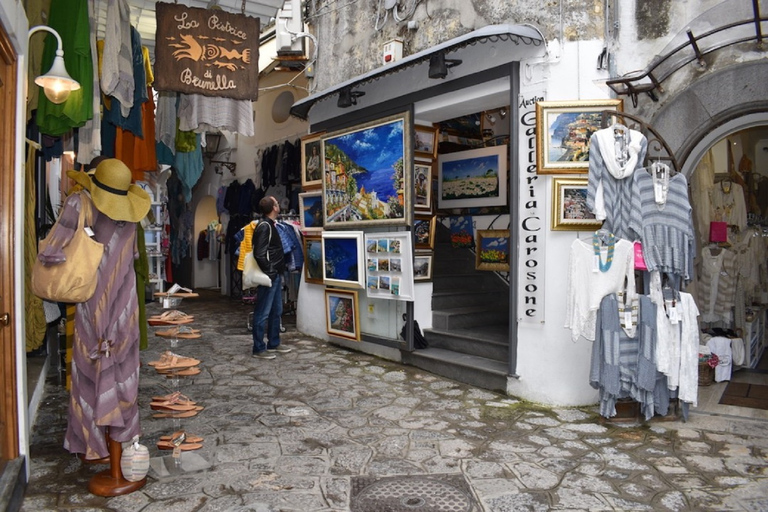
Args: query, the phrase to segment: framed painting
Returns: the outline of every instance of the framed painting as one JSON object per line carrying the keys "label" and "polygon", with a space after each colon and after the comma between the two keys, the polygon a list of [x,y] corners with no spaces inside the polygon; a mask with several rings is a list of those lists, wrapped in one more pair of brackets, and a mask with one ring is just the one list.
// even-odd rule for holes
{"label": "framed painting", "polygon": [[600,228],[602,224],[588,208],[586,203],[588,182],[588,178],[554,178],[552,188],[552,211],[551,230],[592,231]]}
{"label": "framed painting", "polygon": [[302,137],[301,142],[302,187],[305,190],[316,188],[322,187],[322,168],[321,164],[322,152],[322,133],[316,133]]}
{"label": "framed painting", "polygon": [[409,301],[414,300],[411,233],[407,231],[397,231],[393,232],[377,232],[365,234],[366,261],[366,292],[368,298]]}
{"label": "framed painting", "polygon": [[355,341],[360,341],[360,334],[358,302],[358,295],[356,291],[341,290],[325,288],[325,301],[327,333],[331,335]]}
{"label": "framed painting", "polygon": [[423,252],[416,252],[414,258],[414,281],[428,281],[432,279],[432,272],[433,254],[430,252],[427,253]]}
{"label": "framed painting", "polygon": [[303,236],[304,262],[304,278],[306,283],[323,284],[322,247],[322,241],[321,237],[318,233],[317,235],[307,235]]}
{"label": "framed painting", "polygon": [[414,187],[413,206],[415,210],[420,210],[431,211],[432,173],[432,165],[418,161],[414,163]]}
{"label": "framed painting", "polygon": [[325,229],[347,229],[354,226],[405,225],[407,221],[405,213],[410,210],[412,189],[410,161],[406,162],[406,155],[410,155],[410,114],[407,112],[328,134],[322,140],[324,175],[322,180]]}
{"label": "framed painting", "polygon": [[437,158],[437,148],[438,150],[437,138],[438,132],[435,127],[420,125],[416,124],[414,127],[414,154],[417,156],[432,158]]}
{"label": "framed painting", "polygon": [[505,271],[510,271],[510,233],[506,230],[477,230],[476,253],[476,270]]}
{"label": "framed painting", "polygon": [[492,147],[476,149],[440,155],[438,159],[438,208],[442,209],[493,206],[502,206],[507,204],[507,172],[508,146],[501,145]]}
{"label": "framed painting", "polygon": [[434,247],[435,228],[436,222],[436,216],[424,215],[415,215],[413,224],[414,248],[417,249],[433,249]]}
{"label": "framed painting", "polygon": [[307,231],[318,231],[323,229],[323,221],[322,190],[315,190],[310,192],[299,193],[300,221],[301,229]]}
{"label": "framed painting", "polygon": [[554,101],[539,101],[536,105],[537,172],[541,174],[587,173],[589,165],[589,143],[591,135],[601,128],[602,111],[607,110],[622,111],[623,100],[607,99],[601,100]]}
{"label": "framed painting", "polygon": [[323,282],[327,285],[333,285],[356,288],[363,288],[365,284],[364,279],[365,262],[364,251],[364,233],[360,231],[345,231],[341,232],[322,232],[322,258]]}

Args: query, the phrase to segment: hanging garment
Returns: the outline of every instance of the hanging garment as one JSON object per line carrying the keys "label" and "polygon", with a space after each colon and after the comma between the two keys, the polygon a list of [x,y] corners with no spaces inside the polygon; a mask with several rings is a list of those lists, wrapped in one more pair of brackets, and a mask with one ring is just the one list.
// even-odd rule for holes
{"label": "hanging garment", "polygon": [[44,343],[46,332],[46,318],[42,300],[33,293],[30,288],[32,270],[34,262],[37,258],[38,243],[36,238],[35,215],[36,203],[34,174],[35,164],[35,148],[29,143],[25,168],[25,181],[24,248],[25,268],[24,275],[25,321],[26,351],[28,352],[38,349]]}
{"label": "hanging garment", "polygon": [[[566,295],[566,320],[565,327],[571,329],[571,339],[575,342],[581,336],[594,341],[598,307],[603,297],[623,290],[627,283],[634,283],[634,245],[628,240],[616,239],[611,265],[606,271],[595,270],[596,257],[594,244],[588,244],[576,238],[570,248],[568,280]],[[603,255],[601,261],[606,261],[607,255]]]}
{"label": "hanging garment", "polygon": [[183,151],[177,148],[174,160],[174,167],[177,171],[178,177],[181,182],[184,201],[188,204],[192,199],[192,188],[199,180],[204,168],[204,164],[200,144],[200,134],[192,134],[195,139],[194,148],[190,151]]}
{"label": "hanging garment", "polygon": [[654,394],[657,372],[654,358],[655,350],[655,339],[656,307],[647,296],[641,295],[627,303],[637,308],[637,316],[634,323],[626,321],[620,313],[621,304],[615,294],[609,294],[602,299],[599,308],[596,336],[593,345],[590,372],[590,385],[600,391],[600,415],[609,418],[616,415],[615,401],[622,398],[631,398],[640,403],[646,421],[655,415]]}
{"label": "hanging garment", "polygon": [[714,187],[712,191],[711,212],[711,220],[725,222],[730,226],[735,226],[741,231],[745,230],[747,225],[747,210],[742,187],[739,184],[724,180]]}
{"label": "hanging garment", "polygon": [[[587,200],[587,205],[591,212],[595,214],[598,220],[604,220],[603,228],[613,232],[616,236],[629,240],[634,240],[640,235],[631,231],[630,218],[632,205],[633,185],[632,176],[638,168],[642,168],[647,149],[647,140],[642,133],[617,126],[596,131],[590,138],[590,149]],[[617,130],[622,133],[616,135]]]}
{"label": "hanging garment", "polygon": [[149,262],[146,249],[146,241],[141,223],[137,223],[137,250],[138,258],[134,260],[134,269],[136,276],[136,284],[139,319],[139,349],[144,350],[148,348],[148,327],[146,311],[146,284],[149,279]]}
{"label": "hanging garment", "polygon": [[643,246],[643,254],[648,270],[656,270],[681,276],[687,281],[693,279],[693,262],[695,251],[695,235],[692,216],[692,210],[688,197],[688,185],[684,175],[678,174],[672,177],[658,178],[641,170],[634,174],[634,189],[631,213],[631,231],[640,234]]}
{"label": "hanging garment", "polygon": [[237,100],[229,98],[207,96],[195,94],[180,94],[178,109],[179,127],[182,131],[211,132],[227,131],[241,134],[250,137],[254,135],[254,126],[253,103],[249,100]]}
{"label": "hanging garment", "polygon": [[[84,454],[86,459],[106,458],[109,454],[103,427],[109,427],[111,440],[127,442],[140,433],[139,414],[137,401],[139,372],[139,316],[133,256],[137,253],[136,223],[115,221],[93,208],[93,225],[94,239],[106,247],[96,277],[97,287],[92,299],[76,305],[71,373],[72,386],[67,429],[63,446],[70,452]],[[81,203],[79,193],[68,196],[59,223],[50,237],[50,243],[39,256],[42,261],[54,261],[62,256],[61,248],[69,242],[77,225]]]}
{"label": "hanging garment", "polygon": [[716,337],[712,337],[707,343],[707,345],[710,349],[711,353],[716,355],[718,359],[718,365],[715,369],[715,382],[729,381],[731,379],[732,367],[732,354],[731,339],[724,337],[718,336]]}
{"label": "hanging garment", "polygon": [[105,95],[112,96],[120,102],[120,111],[123,117],[128,117],[130,110],[133,105],[135,89],[130,17],[130,7],[127,0],[108,0],[101,77],[101,85],[102,91]]}
{"label": "hanging garment", "polygon": [[[76,161],[82,165],[87,165],[96,157],[100,155],[102,151],[101,140],[101,104],[100,85],[98,67],[98,54],[95,30],[90,30],[90,45],[93,79],[91,99],[92,97],[92,116],[78,132],[78,146],[76,154]],[[89,22],[91,27],[97,26],[97,21],[96,2],[89,2]]]}
{"label": "hanging garment", "polygon": [[702,311],[701,317],[704,322],[716,322],[720,321],[730,323],[732,319],[732,309],[734,305],[738,269],[736,255],[727,249],[716,247],[703,248],[701,255],[701,268],[697,290],[699,303]]}
{"label": "hanging garment", "polygon": [[[66,101],[60,104],[54,104],[43,95],[39,96],[37,116],[37,123],[41,133],[58,136],[68,132],[73,128],[83,126],[93,115],[93,64],[91,54],[88,0],[57,0],[51,2],[49,26],[58,32],[61,38],[67,71],[80,85],[80,89],[72,91]],[[50,69],[54,60],[57,43],[55,38],[47,37],[42,62],[45,69]]]}
{"label": "hanging garment", "polygon": [[162,143],[169,148],[172,153],[175,153],[176,149],[177,115],[177,93],[166,91],[159,91],[157,96],[156,125],[155,140]]}

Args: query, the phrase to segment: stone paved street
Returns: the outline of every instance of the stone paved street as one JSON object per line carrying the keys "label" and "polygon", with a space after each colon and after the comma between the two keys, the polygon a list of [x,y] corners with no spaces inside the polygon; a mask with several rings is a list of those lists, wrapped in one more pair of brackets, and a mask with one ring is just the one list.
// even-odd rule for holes
{"label": "stone paved street", "polygon": [[[88,480],[107,465],[85,465],[61,447],[66,423],[67,394],[54,375],[49,379],[33,430],[30,480],[22,510],[33,512],[52,510],[100,510],[160,512],[256,511],[261,512],[292,511],[466,510],[475,512],[644,510],[695,511],[768,511],[768,421],[696,414],[688,422],[656,421],[641,425],[604,424],[593,408],[543,408],[303,336],[290,324],[282,342],[294,350],[273,360],[254,360],[246,320],[249,306],[207,292],[198,299],[184,301],[178,309],[195,315],[194,327],[203,330],[201,340],[182,340],[174,352],[203,360],[201,374],[181,380],[179,390],[206,408],[192,419],[154,419],[149,398],[173,391],[172,382],[148,366],[170,343],[150,333],[150,349],[143,351],[140,390],[143,438],[153,458],[168,454],[155,448],[160,436],[176,431],[175,420],[189,433],[204,437],[203,449],[182,454],[186,470],[198,463],[209,468],[163,476],[154,469],[144,488],[124,496],[105,498],[88,493]],[[369,498],[366,485],[379,479],[408,475],[398,481],[411,482],[412,495],[396,496],[402,508],[385,508]],[[438,507],[440,488],[455,492],[455,508]],[[158,304],[150,304],[149,313],[161,312]],[[415,478],[434,475],[434,480]]]}

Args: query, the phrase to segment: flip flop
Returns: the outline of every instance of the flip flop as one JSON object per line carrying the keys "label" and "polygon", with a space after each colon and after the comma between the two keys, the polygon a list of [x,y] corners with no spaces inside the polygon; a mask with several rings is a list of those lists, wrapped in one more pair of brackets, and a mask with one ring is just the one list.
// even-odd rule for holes
{"label": "flip flop", "polygon": [[193,322],[195,320],[190,318],[191,319],[175,320],[166,320],[152,319],[148,319],[148,324],[151,326],[160,326],[179,325],[188,324]]}
{"label": "flip flop", "polygon": [[184,395],[177,391],[163,396],[156,396],[152,397],[152,402],[159,402],[170,401],[183,405],[195,405],[196,403]]}
{"label": "flip flop", "polygon": [[[201,443],[205,440],[203,437],[187,434],[186,433],[185,442],[190,443]],[[160,437],[159,440],[169,442],[178,434],[176,433],[170,435],[165,435]]]}
{"label": "flip flop", "polygon": [[165,372],[160,372],[161,374],[165,374],[167,378],[171,378],[179,376],[185,377],[186,376],[193,376],[197,375],[201,373],[201,369],[197,367],[194,367],[169,373]]}
{"label": "flip flop", "polygon": [[177,310],[168,310],[159,315],[153,315],[147,318],[153,320],[176,321],[186,319],[194,319],[194,315],[189,315],[181,311]]}
{"label": "flip flop", "polygon": [[175,413],[169,412],[159,413],[153,414],[152,418],[186,418],[193,417],[197,415],[199,411],[195,410],[190,410],[192,411],[187,411]]}
{"label": "flip flop", "polygon": [[188,368],[195,366],[201,363],[201,361],[196,359],[168,352],[163,356],[167,356],[165,360],[162,359],[154,362],[154,366],[157,371],[161,371],[177,369]]}
{"label": "flip flop", "polygon": [[176,404],[165,402],[154,402],[149,405],[152,410],[171,411],[182,412],[196,410],[196,405],[190,405]]}
{"label": "flip flop", "polygon": [[155,334],[162,337],[171,338],[196,339],[202,337],[200,329],[193,329],[189,327],[185,326],[177,326],[170,329],[162,331],[156,331]]}
{"label": "flip flop", "polygon": [[[181,451],[188,451],[200,449],[204,446],[198,443],[183,442],[179,447]],[[161,450],[172,450],[176,447],[169,441],[159,441],[157,444],[157,448]]]}

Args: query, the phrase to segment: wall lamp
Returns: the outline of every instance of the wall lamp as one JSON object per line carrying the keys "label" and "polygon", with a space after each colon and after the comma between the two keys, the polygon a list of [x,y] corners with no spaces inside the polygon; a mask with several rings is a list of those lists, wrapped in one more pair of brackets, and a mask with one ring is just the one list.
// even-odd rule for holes
{"label": "wall lamp", "polygon": [[361,91],[352,91],[350,87],[345,87],[339,91],[339,95],[337,105],[340,108],[347,108],[353,105],[357,105],[357,98],[365,95],[365,92]]}
{"label": "wall lamp", "polygon": [[430,57],[429,70],[428,74],[429,78],[434,79],[438,78],[443,79],[447,76],[448,69],[462,64],[462,60],[456,59],[446,59],[444,52],[438,52]]}
{"label": "wall lamp", "polygon": [[39,25],[29,30],[28,35],[28,40],[34,34],[39,31],[45,31],[49,32],[55,36],[57,41],[56,54],[52,65],[49,71],[35,79],[35,84],[43,88],[46,97],[54,104],[60,104],[67,100],[72,90],[80,89],[80,84],[69,75],[66,69],[63,57],[62,42],[60,35],[53,29],[47,26]]}

